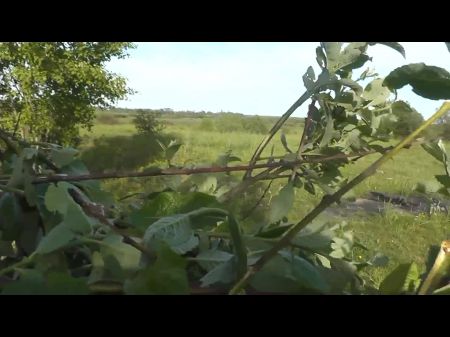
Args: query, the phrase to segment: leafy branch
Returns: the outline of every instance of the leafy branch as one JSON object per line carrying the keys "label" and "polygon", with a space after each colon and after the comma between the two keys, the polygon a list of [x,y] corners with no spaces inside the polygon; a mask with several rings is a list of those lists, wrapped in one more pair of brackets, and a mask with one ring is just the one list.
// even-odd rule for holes
{"label": "leafy branch", "polygon": [[250,267],[245,276],[239,280],[229,293],[232,294],[237,294],[244,288],[252,276],[258,272],[265,264],[277,254],[279,250],[289,245],[291,241],[298,232],[304,228],[321,213],[335,202],[339,201],[342,196],[364,180],[376,172],[376,170],[393,157],[405,146],[409,144],[421,133],[428,127],[450,110],[450,102],[445,102],[437,112],[412,133],[397,144],[392,150],[381,157],[356,177],[332,195],[325,196],[319,204],[299,222],[288,230],[273,248],[267,251],[254,265]]}

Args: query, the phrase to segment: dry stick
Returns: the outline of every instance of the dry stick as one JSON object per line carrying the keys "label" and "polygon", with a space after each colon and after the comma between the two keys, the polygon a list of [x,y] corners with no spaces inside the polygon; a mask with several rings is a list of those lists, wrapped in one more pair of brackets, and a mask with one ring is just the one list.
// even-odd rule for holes
{"label": "dry stick", "polygon": [[[182,175],[187,175],[207,173],[233,172],[236,171],[245,171],[249,169],[268,168],[289,168],[300,163],[317,163],[339,159],[343,159],[358,156],[377,153],[377,151],[365,151],[360,153],[344,154],[342,153],[330,156],[321,156],[311,155],[312,159],[307,159],[292,161],[284,161],[282,160],[278,162],[250,165],[224,166],[217,166],[197,168],[172,168],[166,169],[156,168],[141,172],[116,172],[92,174],[78,175],[69,176],[65,175],[42,176],[37,178],[32,182],[35,184],[65,181],[78,181],[123,178],[142,177]],[[252,178],[259,177],[259,175]]]}
{"label": "dry stick", "polygon": [[287,110],[275,124],[272,128],[269,133],[262,141],[255,151],[250,161],[247,171],[244,176],[244,180],[250,178],[252,173],[253,167],[264,149],[268,144],[276,133],[298,107],[300,107],[311,95],[312,91],[308,90]]}
{"label": "dry stick", "polygon": [[105,225],[111,228],[115,232],[123,237],[123,242],[132,246],[143,253],[149,256],[153,256],[153,254],[141,244],[137,242],[130,237],[122,233],[103,213],[103,206],[89,202],[84,199],[79,192],[74,189],[68,189],[69,193],[77,204],[79,204],[87,215],[95,218]]}
{"label": "dry stick", "polygon": [[325,196],[319,204],[299,222],[289,229],[276,244],[261,257],[253,266],[249,267],[247,272],[235,285],[231,290],[229,294],[237,294],[244,288],[254,274],[258,272],[269,260],[278,254],[278,251],[289,245],[291,241],[298,232],[304,228],[321,213],[332,204],[340,199],[345,194],[368,177],[375,173],[378,168],[394,156],[406,145],[410,143],[423,131],[448,111],[450,110],[450,102],[445,102],[437,112],[412,133],[400,142],[389,152],[384,155],[376,161],[351,181],[333,194]]}

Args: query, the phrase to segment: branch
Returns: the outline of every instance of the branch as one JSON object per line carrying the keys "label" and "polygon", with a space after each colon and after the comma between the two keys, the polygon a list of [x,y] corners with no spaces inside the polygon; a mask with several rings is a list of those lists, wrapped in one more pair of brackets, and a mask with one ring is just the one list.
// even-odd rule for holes
{"label": "branch", "polygon": [[[47,176],[37,177],[33,182],[33,184],[56,182],[63,181],[74,181],[95,180],[108,179],[157,176],[187,175],[207,173],[236,172],[234,171],[246,171],[250,169],[269,168],[291,168],[297,164],[304,163],[317,163],[339,159],[343,159],[358,156],[378,153],[375,151],[365,151],[360,153],[345,154],[343,153],[330,156],[322,156],[310,155],[311,159],[307,159],[292,161],[282,161],[262,164],[229,166],[216,166],[196,168],[171,168],[167,169],[155,168],[147,170],[143,172],[115,172],[91,174],[69,176],[67,175],[57,175],[46,177]],[[308,154],[303,155],[308,157]]]}
{"label": "branch", "polygon": [[124,234],[104,215],[103,206],[101,205],[86,201],[79,192],[74,189],[69,189],[68,191],[76,203],[80,205],[80,206],[87,215],[97,219],[102,223],[111,228],[115,232],[123,237],[123,242],[132,246],[143,253],[149,256],[153,256],[153,254],[141,244],[136,241],[130,237]]}
{"label": "branch", "polygon": [[308,90],[287,110],[275,124],[269,132],[269,134],[264,138],[255,151],[250,161],[247,171],[244,176],[244,180],[250,178],[253,168],[253,166],[256,162],[263,151],[265,147],[266,147],[273,137],[287,120],[297,108],[301,106],[311,95],[312,91]]}
{"label": "branch", "polygon": [[9,192],[17,194],[21,196],[25,196],[25,192],[22,190],[16,188],[10,187],[6,185],[0,185],[0,190],[7,192]]}
{"label": "branch", "polygon": [[342,196],[368,177],[375,173],[377,169],[396,155],[404,147],[412,142],[416,137],[450,109],[450,102],[445,102],[437,112],[412,133],[400,142],[389,152],[384,155],[373,163],[366,169],[356,177],[332,195],[326,195],[318,205],[299,222],[289,229],[276,244],[261,257],[253,266],[249,267],[246,275],[239,280],[229,293],[232,294],[238,294],[246,285],[253,276],[256,273],[271,259],[278,254],[278,251],[289,245],[295,235],[309,224],[321,213],[335,202],[339,201]]}

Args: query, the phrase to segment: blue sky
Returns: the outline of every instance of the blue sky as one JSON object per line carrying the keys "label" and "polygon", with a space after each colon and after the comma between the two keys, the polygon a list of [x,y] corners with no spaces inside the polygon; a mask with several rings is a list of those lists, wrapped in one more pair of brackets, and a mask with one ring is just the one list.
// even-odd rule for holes
{"label": "blue sky", "polygon": [[[113,60],[107,65],[108,69],[126,77],[130,87],[139,92],[118,103],[118,107],[135,108],[171,108],[175,110],[208,111],[218,112],[227,111],[249,114],[278,116],[284,113],[289,107],[304,91],[302,76],[311,64],[318,74],[319,70],[315,58],[315,49],[319,42],[298,42],[294,43],[274,42],[179,42],[137,43],[137,48],[130,51],[130,57],[123,60]],[[380,45],[369,47],[368,54],[374,58],[367,65],[376,70],[383,78],[394,68],[409,63],[423,62],[450,70],[450,54],[444,43],[430,42],[405,42],[406,60],[397,52],[390,48]],[[413,94],[409,86],[400,90],[398,98],[409,101],[424,117],[429,117],[444,102],[424,99]],[[306,107],[301,107],[293,116],[304,116]]]}

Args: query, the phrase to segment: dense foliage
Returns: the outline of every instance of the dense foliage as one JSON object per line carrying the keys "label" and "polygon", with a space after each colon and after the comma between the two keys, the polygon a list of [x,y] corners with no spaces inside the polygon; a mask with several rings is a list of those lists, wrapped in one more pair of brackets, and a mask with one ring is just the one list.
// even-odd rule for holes
{"label": "dense foliage", "polygon": [[77,139],[79,127],[91,127],[94,117],[95,108],[107,108],[131,92],[126,86],[125,79],[105,69],[105,63],[114,58],[126,58],[126,50],[134,46],[130,43],[88,42],[1,42],[0,50],[0,122],[4,128],[15,133],[20,132],[22,136],[44,141],[62,143],[74,143]]}
{"label": "dense foliage", "polygon": [[[248,165],[234,166],[230,163],[242,161],[230,152],[220,155],[212,167],[178,167],[172,160],[182,144],[161,139],[159,143],[167,168],[151,167],[132,176],[167,176],[168,182],[165,189],[133,195],[117,200],[102,190],[98,180],[107,175],[91,175],[75,149],[42,142],[37,144],[0,130],[2,144],[0,175],[0,273],[2,294],[109,293],[140,294],[180,294],[221,293],[382,294],[416,293],[420,287],[424,293],[449,291],[442,284],[448,265],[447,243],[443,246],[444,258],[434,266],[425,282],[414,264],[399,265],[377,288],[359,276],[363,267],[385,265],[386,257],[374,254],[366,261],[354,261],[352,251],[355,246],[360,246],[344,223],[320,222],[317,216],[412,141],[431,123],[450,108],[449,102],[434,116],[393,149],[382,144],[391,139],[397,119],[393,112],[397,104],[390,99],[394,90],[411,83],[416,93],[431,99],[450,99],[449,92],[438,88],[449,86],[450,77],[444,69],[422,65],[405,66],[395,70],[384,79],[366,70],[354,79],[352,74],[369,60],[367,50],[373,43],[337,43],[323,43],[316,49],[317,61],[322,71],[317,75],[310,66],[302,79],[307,91],[274,125],[255,152]],[[271,200],[267,216],[253,218],[249,226],[242,225],[251,212],[245,215],[235,211],[235,203],[244,204],[248,192],[257,184],[282,178],[286,183]],[[261,153],[297,107],[310,99],[310,103],[302,138],[295,147],[281,134],[285,155],[262,158]],[[314,194],[321,190],[324,195],[323,200],[298,223],[287,217],[298,189]],[[443,164],[443,174],[436,177],[440,185],[439,193],[450,193],[450,161],[442,142],[424,144],[424,149]],[[351,181],[341,174],[342,167],[374,151],[384,155]],[[243,180],[229,173],[233,170],[246,170]],[[403,54],[403,49],[398,43],[383,43]],[[113,173],[110,178],[128,175]]]}

